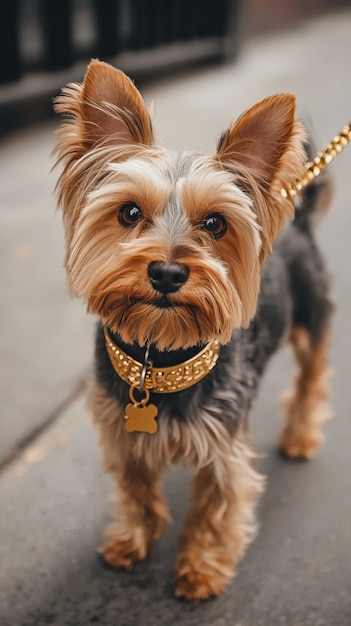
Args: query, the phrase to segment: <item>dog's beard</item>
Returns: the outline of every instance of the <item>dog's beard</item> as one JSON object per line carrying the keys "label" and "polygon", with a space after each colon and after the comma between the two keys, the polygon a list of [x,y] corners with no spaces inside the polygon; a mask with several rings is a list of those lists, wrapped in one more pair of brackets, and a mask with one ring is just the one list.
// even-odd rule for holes
{"label": "dog's beard", "polygon": [[115,288],[111,285],[107,291],[103,290],[101,284],[96,290],[97,296],[91,296],[88,301],[88,311],[97,314],[112,331],[118,333],[125,343],[137,343],[141,346],[151,342],[160,350],[178,349],[206,343],[215,337],[225,344],[229,340],[234,326],[240,326],[242,305],[237,293],[230,285],[222,285],[222,290],[218,284],[196,288],[193,279],[190,284],[182,288],[179,292],[165,296],[156,292],[149,286],[123,289],[115,283]]}
{"label": "dog's beard", "polygon": [[[210,319],[204,310],[191,305],[176,305],[164,306],[137,301],[124,308],[114,311],[109,311],[101,317],[111,329],[119,334],[125,343],[137,342],[140,346],[150,342],[160,350],[187,348],[197,344],[207,343],[213,337],[222,337],[223,341],[227,341],[231,327],[226,329],[219,324],[220,311],[216,312],[215,320]],[[117,324],[115,323],[116,313],[122,313]]]}

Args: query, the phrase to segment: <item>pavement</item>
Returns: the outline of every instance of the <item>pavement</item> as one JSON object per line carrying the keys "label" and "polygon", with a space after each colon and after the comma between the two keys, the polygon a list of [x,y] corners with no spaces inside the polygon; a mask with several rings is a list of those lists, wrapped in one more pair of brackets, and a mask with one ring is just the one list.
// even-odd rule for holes
{"label": "pavement", "polygon": [[[332,209],[319,225],[318,238],[331,271],[336,305],[331,354],[334,419],[327,424],[327,442],[312,463],[290,463],[277,456],[275,444],[280,424],[278,397],[292,373],[291,353],[284,351],[271,362],[252,414],[252,434],[258,455],[257,469],[268,477],[267,489],[259,504],[260,531],[237,570],[237,576],[222,597],[196,606],[174,599],[171,582],[177,542],[189,500],[190,469],[174,466],[163,483],[174,521],[157,545],[155,557],[127,573],[106,568],[96,551],[111,510],[109,478],[102,473],[98,443],[85,404],[84,386],[92,364],[94,320],[85,315],[84,306],[67,295],[63,266],[63,234],[59,214],[55,213],[53,160],[51,156],[57,124],[51,120],[6,137],[0,145],[1,228],[0,233],[1,327],[0,430],[0,626],[84,625],[96,623],[106,626],[179,626],[351,626],[351,423],[349,417],[351,336],[349,326],[351,300],[350,257],[350,195],[351,147],[347,148],[331,167],[336,185]],[[190,147],[196,150],[213,151],[216,139],[229,122],[256,101],[274,92],[289,91],[297,93],[300,114],[312,122],[320,149],[351,119],[350,39],[351,13],[349,9],[304,22],[290,31],[245,41],[237,62],[193,70],[143,84],[143,93],[148,103],[154,100],[158,140],[170,147]]]}

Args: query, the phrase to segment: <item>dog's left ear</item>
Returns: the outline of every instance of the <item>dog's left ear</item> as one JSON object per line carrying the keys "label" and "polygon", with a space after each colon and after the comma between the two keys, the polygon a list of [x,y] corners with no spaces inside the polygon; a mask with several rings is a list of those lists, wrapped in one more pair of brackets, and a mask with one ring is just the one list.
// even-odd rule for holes
{"label": "dog's left ear", "polygon": [[296,98],[291,94],[278,94],[267,98],[255,105],[243,114],[222,136],[218,145],[217,158],[222,166],[238,174],[246,191],[251,192],[258,221],[261,227],[262,246],[261,255],[262,261],[271,249],[275,238],[284,223],[286,216],[294,217],[294,205],[290,199],[283,200],[280,190],[295,182],[302,174],[306,160],[304,145],[306,134],[301,124],[295,119]]}
{"label": "dog's left ear", "polygon": [[223,162],[235,163],[248,169],[260,186],[269,187],[281,165],[284,155],[289,148],[295,133],[295,96],[291,94],[278,94],[267,98],[255,105],[244,113],[235,123],[228,128],[219,141],[218,150],[218,155]]}

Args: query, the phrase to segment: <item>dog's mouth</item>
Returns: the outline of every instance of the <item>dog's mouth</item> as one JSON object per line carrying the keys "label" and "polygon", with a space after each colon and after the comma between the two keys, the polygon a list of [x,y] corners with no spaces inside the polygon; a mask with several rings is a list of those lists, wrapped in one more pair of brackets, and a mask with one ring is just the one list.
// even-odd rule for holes
{"label": "dog's mouth", "polygon": [[182,349],[206,343],[215,336],[219,336],[221,329],[219,322],[214,326],[211,311],[201,308],[197,302],[184,302],[180,297],[173,294],[150,294],[144,298],[141,294],[136,294],[125,302],[113,302],[104,310],[98,312],[104,324],[110,328],[112,332],[118,333],[122,340],[127,344],[135,342],[142,346],[148,342],[154,344],[159,350]]}
{"label": "dog's mouth", "polygon": [[163,297],[157,300],[152,303],[156,308],[163,309],[169,309],[179,305],[173,301],[172,303],[167,296],[163,296]]}
{"label": "dog's mouth", "polygon": [[173,297],[169,298],[166,294],[161,297],[153,299],[133,298],[130,303],[128,310],[135,305],[140,304],[150,306],[154,308],[163,311],[178,310],[188,311],[194,321],[198,332],[200,336],[201,334],[200,327],[198,321],[197,308],[188,303],[184,303],[178,300]]}
{"label": "dog's mouth", "polygon": [[148,305],[154,307],[158,309],[171,309],[179,307],[184,307],[185,305],[173,299],[172,300],[165,295],[159,298],[153,299],[133,298],[130,303],[132,306],[137,304],[141,304]]}

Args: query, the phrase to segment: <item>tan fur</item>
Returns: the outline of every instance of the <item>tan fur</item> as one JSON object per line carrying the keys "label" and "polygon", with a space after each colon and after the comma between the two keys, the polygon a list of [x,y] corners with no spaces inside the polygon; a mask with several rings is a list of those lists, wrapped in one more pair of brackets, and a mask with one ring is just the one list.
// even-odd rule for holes
{"label": "tan fur", "polygon": [[[174,246],[163,234],[161,222],[156,219],[172,191],[163,171],[164,162],[170,159],[165,154],[161,163],[135,159],[109,166],[112,172],[105,177],[103,191],[90,192],[77,220],[68,253],[67,264],[71,290],[86,300],[89,312],[99,315],[113,330],[117,330],[126,342],[137,341],[141,346],[148,340],[158,344],[161,349],[184,347],[206,342],[215,336],[224,343],[228,341],[234,326],[247,325],[255,312],[261,265],[259,261],[260,237],[255,215],[243,193],[233,185],[233,177],[223,171],[214,177],[208,176],[209,166],[205,161],[194,165],[194,173],[179,181],[174,190],[190,221],[184,229],[183,244]],[[139,280],[152,258],[185,263],[191,267],[191,278],[180,294],[173,294],[170,299],[177,303],[177,316],[171,309],[166,312],[155,309],[153,291],[150,285]],[[153,216],[155,224],[144,233],[135,228],[132,234],[116,224],[116,209],[131,197],[141,206],[146,217]],[[192,224],[196,225],[218,206],[232,228],[225,241],[219,241],[216,248],[207,234],[198,230],[195,246]],[[202,186],[204,202],[197,203],[197,214],[193,212],[193,197]],[[152,323],[146,328],[144,322],[145,316],[151,316]],[[116,246],[116,258],[109,252]],[[164,322],[161,327],[157,324],[162,315]],[[126,303],[132,304],[125,316]],[[207,174],[206,186],[201,184]],[[135,240],[136,233],[140,238]]]}
{"label": "tan fur", "polygon": [[286,393],[284,399],[284,404],[286,416],[286,425],[279,439],[280,447],[289,457],[311,459],[324,441],[322,426],[331,415],[330,409],[327,403],[330,392],[327,382],[330,373],[327,367],[327,355],[330,339],[329,328],[316,346],[312,345],[307,331],[301,327],[295,327],[291,333],[290,340],[293,347],[297,363],[299,368],[295,378],[292,390]]}
{"label": "tan fur", "polygon": [[246,547],[253,538],[255,532],[254,507],[258,494],[263,490],[263,479],[250,467],[253,455],[247,436],[240,431],[228,447],[222,442],[222,453],[216,457],[212,463],[200,469],[194,478],[192,503],[180,539],[180,550],[176,564],[177,573],[175,578],[176,594],[197,602],[213,595],[218,595],[222,592],[234,575],[233,569],[243,554]]}
{"label": "tan fur", "polygon": [[[198,158],[185,180],[181,177],[174,189],[166,173],[174,155],[152,145],[151,119],[139,93],[123,73],[97,61],[92,61],[82,86],[69,85],[55,104],[59,112],[69,112],[73,118],[63,128],[57,148],[63,171],[58,183],[59,201],[62,205],[66,230],[66,267],[71,292],[85,300],[89,312],[100,316],[103,322],[119,333],[125,342],[154,343],[161,349],[183,348],[215,338],[226,344],[234,327],[248,326],[256,310],[261,267],[287,215],[292,215],[292,202],[281,197],[280,188],[300,176],[304,162],[303,131],[294,118],[295,97],[285,94],[269,98],[254,106],[227,130],[221,139],[216,156]],[[189,264],[192,276],[180,294],[172,294],[170,299],[175,308],[162,312],[156,309],[151,286],[138,280],[156,254],[159,260]],[[183,220],[184,244],[175,246],[163,235],[162,220],[156,220],[173,192],[188,219]],[[226,218],[229,226],[226,238],[215,243],[197,227],[210,211],[219,210]],[[118,208],[131,199],[141,206],[146,220],[131,233],[117,223]],[[147,328],[144,323],[145,318],[151,319]],[[109,252],[116,249],[115,257]],[[218,174],[212,171],[215,164]]]}
{"label": "tan fur", "polygon": [[294,209],[292,201],[288,198],[282,201],[281,189],[288,187],[289,181],[300,179],[304,169],[305,156],[303,145],[306,136],[302,125],[294,119],[295,97],[291,94],[279,94],[265,99],[248,110],[223,134],[218,147],[218,158],[223,166],[232,170],[241,172],[242,184],[253,196],[258,222],[262,227],[262,244],[261,257],[263,261],[272,249],[273,243],[286,218],[293,217]]}
{"label": "tan fur", "polygon": [[[304,132],[295,118],[295,99],[289,94],[278,94],[254,106],[224,133],[215,155],[192,157],[190,166],[184,159],[182,171],[176,154],[154,145],[151,118],[139,93],[125,74],[99,61],[91,62],[82,85],[69,84],[57,100],[56,110],[71,117],[63,125],[57,146],[58,162],[62,168],[57,188],[65,225],[67,278],[71,292],[85,301],[87,308],[128,344],[135,342],[142,346],[150,342],[160,350],[187,348],[218,338],[222,344],[228,342],[234,329],[248,326],[256,311],[262,265],[287,217],[293,217],[293,202],[282,198],[280,190],[300,176],[305,160],[303,148]],[[95,381],[89,394],[94,420],[99,430],[105,468],[117,483],[117,521],[109,528],[101,551],[112,566],[129,568],[152,552],[152,545],[170,519],[159,481],[168,464],[181,460],[195,467],[192,503],[180,541],[180,551],[176,566],[176,594],[196,601],[221,593],[233,574],[233,568],[255,532],[254,505],[264,481],[252,468],[253,454],[245,428],[246,414],[234,436],[229,433],[214,409],[199,409],[195,420],[181,421],[163,414],[157,435],[125,432],[124,407]],[[166,295],[171,306],[158,307],[160,297],[148,279],[148,269],[152,261],[185,264],[190,274],[182,288]],[[203,229],[204,219],[217,212],[226,220],[226,237],[216,239]],[[139,206],[143,218],[129,229],[117,218],[122,207],[131,201]],[[289,441],[294,440],[298,419],[293,417],[281,444],[291,453]],[[304,404],[304,391],[300,381],[294,403]],[[319,378],[317,363],[310,376],[311,384]],[[308,369],[299,351],[302,370]]]}
{"label": "tan fur", "polygon": [[263,490],[263,479],[251,466],[254,457],[248,436],[244,431],[238,432],[233,440],[229,438],[226,429],[214,418],[207,415],[199,416],[196,426],[180,423],[175,419],[160,424],[160,430],[157,437],[139,433],[132,436],[124,430],[120,405],[98,387],[92,386],[90,393],[90,405],[96,423],[99,427],[104,459],[105,470],[111,473],[117,480],[117,521],[108,528],[104,544],[101,551],[112,566],[129,568],[152,552],[152,543],[162,532],[170,517],[159,486],[159,481],[163,471],[170,463],[179,459],[196,467],[193,491],[193,505],[189,512],[180,541],[180,553],[177,560],[176,593],[195,601],[220,593],[233,575],[232,568],[241,557],[247,544],[252,540],[255,532],[254,509],[258,494]]}

